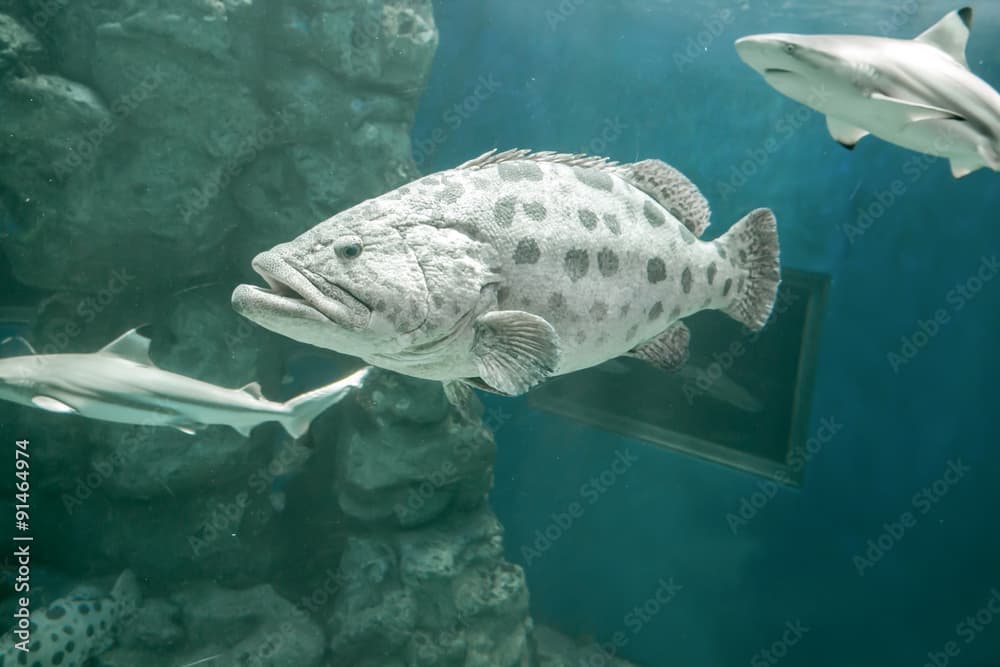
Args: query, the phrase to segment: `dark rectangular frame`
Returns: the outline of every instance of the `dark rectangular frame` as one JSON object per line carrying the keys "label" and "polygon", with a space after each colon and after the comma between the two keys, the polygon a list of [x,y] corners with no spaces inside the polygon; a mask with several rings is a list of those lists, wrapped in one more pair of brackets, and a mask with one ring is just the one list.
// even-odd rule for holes
{"label": "dark rectangular frame", "polygon": [[[801,486],[805,445],[808,434],[816,361],[829,284],[829,275],[786,268],[782,272],[778,304],[766,328],[755,338],[741,326],[717,312],[701,313],[685,320],[691,330],[692,368],[710,368],[703,365],[708,354],[719,364],[720,354],[736,340],[746,341],[745,351],[726,368],[727,373],[740,375],[748,395],[764,391],[764,387],[775,375],[785,377],[791,386],[768,390],[781,405],[755,413],[764,439],[755,450],[738,441],[754,423],[747,410],[710,398],[711,407],[700,406],[697,423],[679,427],[651,407],[650,394],[673,398],[672,409],[678,409],[676,397],[693,378],[659,371],[637,360],[613,360],[607,368],[596,367],[556,378],[529,392],[528,401],[531,406],[664,447],[706,459],[795,486]],[[743,427],[734,437],[712,437],[705,432],[727,421]],[[686,400],[696,401],[705,399],[684,394]]]}

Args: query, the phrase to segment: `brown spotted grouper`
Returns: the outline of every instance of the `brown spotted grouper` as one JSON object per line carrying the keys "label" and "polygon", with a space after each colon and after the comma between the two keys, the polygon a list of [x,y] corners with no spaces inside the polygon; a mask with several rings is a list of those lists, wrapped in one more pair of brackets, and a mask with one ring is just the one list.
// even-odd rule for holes
{"label": "brown spotted grouper", "polygon": [[108,597],[74,594],[55,601],[46,608],[34,611],[26,622],[19,622],[12,631],[0,639],[0,667],[80,667],[90,659],[110,649],[115,642],[121,624],[135,612],[141,596],[134,574],[126,570],[118,579]]}
{"label": "brown spotted grouper", "polygon": [[715,242],[698,241],[709,221],[709,205],[695,186],[678,171],[657,160],[620,165],[598,157],[514,150],[488,153],[457,168],[425,177],[331,217],[295,239],[256,256],[252,264],[270,288],[240,285],[233,294],[234,309],[262,326],[299,341],[357,356],[374,365],[417,377],[443,381],[450,398],[458,405],[468,397],[468,385],[516,396],[549,377],[599,364],[618,355],[632,355],[666,368],[677,368],[687,357],[688,332],[680,319],[705,309],[721,310],[756,331],[769,319],[779,280],[779,250],[774,215],[766,209],[752,211]]}

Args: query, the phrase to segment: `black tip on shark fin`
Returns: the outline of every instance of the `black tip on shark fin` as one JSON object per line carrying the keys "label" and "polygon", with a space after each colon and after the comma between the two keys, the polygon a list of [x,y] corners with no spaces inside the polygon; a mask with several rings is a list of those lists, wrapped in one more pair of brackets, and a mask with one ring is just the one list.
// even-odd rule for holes
{"label": "black tip on shark fin", "polygon": [[848,143],[841,141],[837,141],[837,143],[846,149],[850,151],[854,150],[857,144],[858,143]]}
{"label": "black tip on shark fin", "polygon": [[961,18],[966,27],[971,29],[973,20],[973,7],[967,6],[957,10],[957,15]]}

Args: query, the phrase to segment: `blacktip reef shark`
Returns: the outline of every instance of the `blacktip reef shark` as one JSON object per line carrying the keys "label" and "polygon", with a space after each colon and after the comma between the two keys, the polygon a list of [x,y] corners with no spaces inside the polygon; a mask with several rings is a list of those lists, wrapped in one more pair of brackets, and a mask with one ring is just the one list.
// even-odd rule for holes
{"label": "blacktip reef shark", "polygon": [[952,174],[957,179],[983,167],[1000,170],[1000,93],[969,70],[965,52],[973,15],[971,8],[966,7],[950,13],[913,40],[857,35],[804,35],[779,33],[750,35],[734,42],[739,56],[779,92],[826,115],[828,128],[834,139],[851,150],[868,133],[903,147],[950,160]]}
{"label": "blacktip reef shark", "polygon": [[149,339],[132,329],[95,353],[18,356],[0,359],[0,399],[57,413],[74,414],[89,418],[120,423],[171,427],[192,434],[209,425],[228,425],[246,437],[259,424],[276,420],[293,437],[298,438],[306,433],[313,419],[341,400],[355,387],[360,387],[370,368],[361,369],[343,379],[300,395],[284,403],[273,402],[264,398],[256,382],[239,389],[229,389],[157,368],[149,356]]}

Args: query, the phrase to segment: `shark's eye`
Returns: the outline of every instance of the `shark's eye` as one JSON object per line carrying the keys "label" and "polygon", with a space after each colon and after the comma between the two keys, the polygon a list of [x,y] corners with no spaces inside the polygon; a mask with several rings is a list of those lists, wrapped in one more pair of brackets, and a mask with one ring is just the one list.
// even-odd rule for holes
{"label": "shark's eye", "polygon": [[347,259],[353,259],[358,257],[362,252],[363,246],[360,240],[356,238],[350,238],[336,244],[335,249],[337,255],[342,258]]}
{"label": "shark's eye", "polygon": [[785,52],[791,54],[796,51],[796,45],[792,43],[787,43],[787,42],[783,44],[783,48]]}

